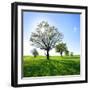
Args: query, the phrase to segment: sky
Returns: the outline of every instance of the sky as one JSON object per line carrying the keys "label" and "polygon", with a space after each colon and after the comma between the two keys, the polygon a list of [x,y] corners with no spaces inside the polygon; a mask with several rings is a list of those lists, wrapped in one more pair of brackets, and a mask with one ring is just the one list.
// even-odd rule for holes
{"label": "sky", "polygon": [[[63,33],[64,37],[62,41],[67,44],[68,49],[69,51],[74,53],[75,54],[80,54],[80,14],[63,13],[62,12],[58,13],[53,12],[55,13],[37,12],[27,11],[23,11],[23,54],[26,55],[32,55],[31,52],[34,49],[32,48],[37,48],[33,46],[31,46],[30,42],[31,44],[30,40],[30,36],[32,32],[35,32],[35,30],[38,24],[43,21],[47,21],[51,26],[56,26],[54,27],[58,28],[58,31]],[[39,55],[45,55],[45,51],[44,50],[40,50],[38,47],[37,49],[39,53]],[[50,55],[59,55],[59,53],[57,53],[56,54],[55,49],[53,49],[50,51]]]}

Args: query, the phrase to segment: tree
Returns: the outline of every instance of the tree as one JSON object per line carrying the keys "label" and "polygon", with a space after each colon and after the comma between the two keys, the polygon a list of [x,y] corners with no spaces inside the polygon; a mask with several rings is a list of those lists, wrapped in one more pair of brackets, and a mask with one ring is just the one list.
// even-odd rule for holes
{"label": "tree", "polygon": [[70,55],[73,56],[73,52],[72,51]]}
{"label": "tree", "polygon": [[65,55],[68,56],[69,56],[69,51],[67,50],[65,50]]}
{"label": "tree", "polygon": [[66,43],[59,43],[58,45],[57,43],[55,50],[56,48],[56,52],[59,52],[62,57],[63,52],[67,50]]}
{"label": "tree", "polygon": [[51,26],[47,23],[49,22],[43,21],[38,25],[37,26],[36,31],[34,32],[32,32],[30,39],[30,40],[32,43],[32,45],[36,46],[38,48],[45,50],[47,54],[46,54],[48,61],[49,59],[49,51],[56,46],[55,45],[55,44],[61,41],[63,37],[62,33],[58,32],[57,28],[53,27],[55,26]]}
{"label": "tree", "polygon": [[34,50],[33,48],[32,53],[35,58],[38,54],[38,51],[35,49]]}

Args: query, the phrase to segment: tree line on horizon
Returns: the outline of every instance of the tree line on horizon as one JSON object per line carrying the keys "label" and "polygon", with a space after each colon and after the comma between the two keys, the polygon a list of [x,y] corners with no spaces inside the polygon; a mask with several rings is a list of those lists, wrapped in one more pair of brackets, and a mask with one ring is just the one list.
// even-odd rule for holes
{"label": "tree line on horizon", "polygon": [[[56,52],[60,53],[60,56],[63,56],[63,54],[64,52],[64,56],[69,56],[73,56],[73,52],[70,52],[67,50],[60,52],[59,51],[60,49],[57,51]],[[34,57],[37,57],[39,54],[37,49],[35,47],[31,52]],[[46,55],[46,54],[45,53],[45,55]],[[62,53],[62,54],[61,54],[61,53]]]}

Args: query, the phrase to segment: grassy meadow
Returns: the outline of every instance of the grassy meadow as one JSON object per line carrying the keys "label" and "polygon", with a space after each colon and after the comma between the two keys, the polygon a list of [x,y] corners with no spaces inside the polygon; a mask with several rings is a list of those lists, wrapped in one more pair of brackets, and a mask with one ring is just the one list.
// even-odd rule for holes
{"label": "grassy meadow", "polygon": [[72,75],[79,75],[80,73],[80,56],[78,55],[76,56],[62,56],[64,57],[58,56],[50,56],[50,60],[47,60],[45,56],[38,56],[35,58],[32,56],[23,56],[23,66],[22,64],[23,68],[23,77],[32,77],[47,76],[57,76]]}

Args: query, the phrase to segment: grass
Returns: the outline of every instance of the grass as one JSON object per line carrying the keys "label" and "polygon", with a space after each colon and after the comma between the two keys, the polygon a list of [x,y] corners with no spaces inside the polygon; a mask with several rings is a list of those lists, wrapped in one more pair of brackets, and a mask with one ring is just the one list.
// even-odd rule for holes
{"label": "grass", "polygon": [[77,56],[62,56],[64,57],[56,56],[52,56],[51,55],[50,60],[47,60],[45,56],[38,56],[35,58],[32,56],[24,56],[23,59],[23,76],[26,77],[32,77],[47,76],[53,76],[68,75],[79,75],[80,73],[80,57],[79,55]]}

